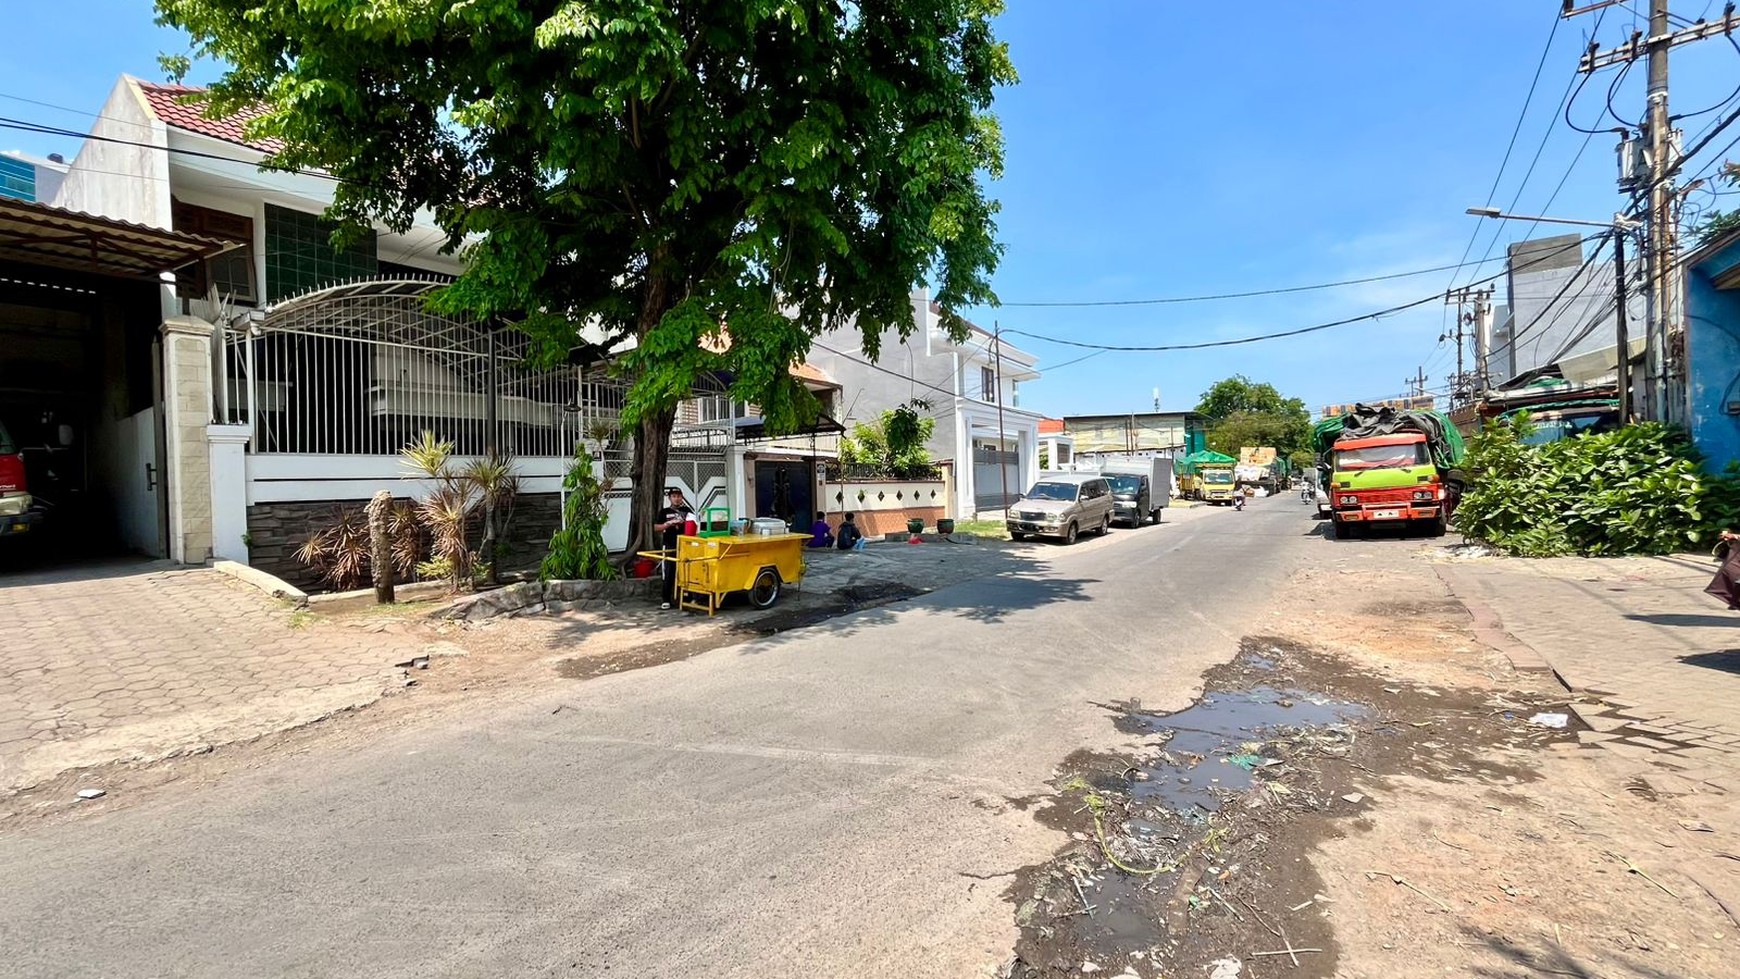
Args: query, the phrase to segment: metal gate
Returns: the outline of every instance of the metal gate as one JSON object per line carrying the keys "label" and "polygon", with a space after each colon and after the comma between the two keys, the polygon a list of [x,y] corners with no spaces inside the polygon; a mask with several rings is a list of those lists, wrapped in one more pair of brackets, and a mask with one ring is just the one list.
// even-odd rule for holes
{"label": "metal gate", "polygon": [[[1020,495],[1020,465],[1018,452],[998,450],[993,444],[975,443],[973,450],[974,505],[976,509],[1000,509]],[[1005,496],[1005,479],[1009,480]]]}

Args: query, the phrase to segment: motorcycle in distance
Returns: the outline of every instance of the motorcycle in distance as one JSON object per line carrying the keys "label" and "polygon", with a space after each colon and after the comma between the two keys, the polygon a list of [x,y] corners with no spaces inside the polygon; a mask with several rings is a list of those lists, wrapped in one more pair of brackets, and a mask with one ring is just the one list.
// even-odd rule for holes
{"label": "motorcycle in distance", "polygon": [[1235,511],[1242,511],[1245,507],[1246,495],[1241,492],[1237,492],[1234,498],[1234,507]]}

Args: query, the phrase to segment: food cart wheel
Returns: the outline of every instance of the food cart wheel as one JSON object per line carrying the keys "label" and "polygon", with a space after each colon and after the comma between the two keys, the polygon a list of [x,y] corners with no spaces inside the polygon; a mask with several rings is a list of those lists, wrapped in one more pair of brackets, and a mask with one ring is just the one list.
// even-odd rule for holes
{"label": "food cart wheel", "polygon": [[776,603],[781,593],[781,581],[777,570],[771,567],[761,569],[748,593],[749,600],[755,608],[764,609],[771,607]]}

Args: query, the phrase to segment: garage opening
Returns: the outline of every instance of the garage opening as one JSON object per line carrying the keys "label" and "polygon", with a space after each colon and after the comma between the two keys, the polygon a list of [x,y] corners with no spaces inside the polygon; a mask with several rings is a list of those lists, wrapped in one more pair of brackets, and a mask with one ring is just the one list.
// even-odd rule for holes
{"label": "garage opening", "polygon": [[163,320],[164,273],[233,247],[226,243],[16,200],[0,200],[0,567],[10,567],[21,558],[32,564],[127,553],[158,557],[166,554],[167,524],[159,329]]}
{"label": "garage opening", "polygon": [[9,263],[0,267],[0,421],[17,467],[22,469],[25,493],[9,497],[11,506],[0,506],[0,517],[25,515],[10,524],[5,547],[33,551],[32,556],[87,556],[133,552],[160,557],[164,553],[161,446],[154,350],[159,320],[156,284],[103,278],[49,269],[21,269]]}

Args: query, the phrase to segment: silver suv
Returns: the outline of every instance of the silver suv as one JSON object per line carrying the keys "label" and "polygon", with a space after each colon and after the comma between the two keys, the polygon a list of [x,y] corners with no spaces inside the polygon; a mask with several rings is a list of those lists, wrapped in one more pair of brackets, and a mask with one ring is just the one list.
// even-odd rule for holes
{"label": "silver suv", "polygon": [[1009,510],[1006,526],[1011,538],[1018,541],[1030,535],[1056,537],[1066,544],[1073,544],[1081,532],[1091,532],[1103,535],[1109,530],[1113,516],[1113,494],[1105,478],[1091,474],[1058,473],[1043,476]]}

